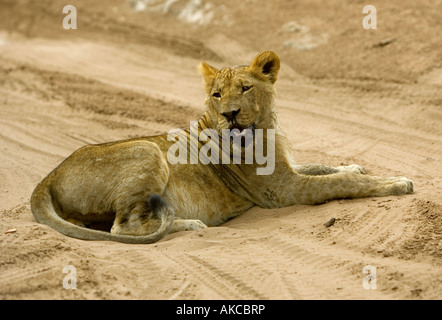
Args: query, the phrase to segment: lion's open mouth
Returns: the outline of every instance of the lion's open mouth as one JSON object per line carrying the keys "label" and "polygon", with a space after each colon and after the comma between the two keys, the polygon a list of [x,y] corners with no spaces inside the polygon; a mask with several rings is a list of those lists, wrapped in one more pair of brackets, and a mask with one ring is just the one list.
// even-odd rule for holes
{"label": "lion's open mouth", "polygon": [[[232,132],[232,130],[237,129],[239,132],[239,134],[245,134],[249,133],[253,134],[255,129],[255,125],[254,124],[250,124],[246,126],[243,126],[237,123],[235,123],[231,125],[229,129]],[[234,131],[233,131],[234,134],[236,132]]]}
{"label": "lion's open mouth", "polygon": [[228,129],[230,130],[230,134],[233,138],[232,144],[239,144],[239,146],[243,148],[248,146],[253,143],[255,132],[255,125],[253,124],[249,124],[251,125],[244,126],[237,124],[232,124],[232,126]]}

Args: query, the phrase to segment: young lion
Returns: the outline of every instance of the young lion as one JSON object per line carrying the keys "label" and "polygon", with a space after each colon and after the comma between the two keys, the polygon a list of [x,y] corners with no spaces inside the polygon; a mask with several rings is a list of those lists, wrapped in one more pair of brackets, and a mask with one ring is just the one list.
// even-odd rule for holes
{"label": "young lion", "polygon": [[[37,186],[31,198],[32,211],[37,221],[48,225],[66,235],[87,240],[110,240],[131,243],[149,243],[159,240],[168,233],[183,230],[194,230],[208,226],[216,226],[256,205],[265,208],[277,208],[299,204],[319,204],[331,199],[397,195],[413,192],[413,182],[403,177],[382,178],[365,175],[364,169],[356,165],[333,167],[318,165],[297,166],[293,164],[287,140],[278,123],[278,119],[274,106],[274,87],[280,67],[279,57],[273,51],[259,53],[250,66],[238,66],[219,70],[202,61],[200,68],[207,96],[206,102],[207,108],[201,118],[188,129],[177,133],[174,140],[164,135],[86,146],[76,151],[66,159]],[[227,153],[232,161],[233,148],[240,149],[240,161],[251,147],[242,140],[240,144],[230,141],[226,150],[221,150],[221,138],[216,139],[216,132],[221,137],[223,132],[235,132],[239,136],[255,139],[256,152],[258,148],[257,132],[263,132],[261,142],[267,142],[266,152],[274,157],[274,166],[268,174],[258,174],[257,169],[264,167],[257,159],[257,152],[250,162],[218,161],[192,164],[180,162],[172,164],[168,160],[168,152],[172,145],[179,144],[191,153],[203,150],[202,140],[197,137],[197,142],[192,144],[192,132],[199,133],[210,129],[211,152],[220,158]],[[86,227],[100,221],[113,222],[110,233]]]}

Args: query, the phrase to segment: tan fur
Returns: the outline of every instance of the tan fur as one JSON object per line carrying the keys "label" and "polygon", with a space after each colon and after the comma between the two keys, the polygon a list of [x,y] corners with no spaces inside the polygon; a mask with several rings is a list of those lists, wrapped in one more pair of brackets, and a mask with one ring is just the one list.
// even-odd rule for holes
{"label": "tan fur", "polygon": [[[252,127],[256,129],[275,129],[275,167],[273,173],[268,175],[257,175],[256,170],[261,164],[201,164],[170,164],[167,160],[167,151],[175,141],[168,141],[166,135],[136,139],[83,147],[72,154],[40,183],[32,195],[31,204],[34,215],[38,221],[45,223],[65,234],[82,239],[111,240],[134,243],[144,243],[156,241],[170,231],[191,230],[218,225],[256,205],[266,208],[277,208],[298,204],[319,204],[331,199],[376,196],[397,195],[414,192],[412,181],[402,177],[386,178],[367,176],[364,169],[356,165],[338,167],[334,168],[321,165],[297,166],[293,164],[288,142],[278,123],[278,119],[274,107],[274,87],[280,67],[280,60],[275,53],[267,51],[258,55],[250,66],[241,66],[219,70],[202,61],[200,68],[207,96],[206,102],[207,110],[195,124],[194,130],[215,129],[220,135],[223,129]],[[111,233],[80,227],[98,221],[108,221],[112,223]],[[149,197],[156,193],[166,202],[151,210],[147,204]],[[189,140],[190,130],[185,130],[178,134]]]}

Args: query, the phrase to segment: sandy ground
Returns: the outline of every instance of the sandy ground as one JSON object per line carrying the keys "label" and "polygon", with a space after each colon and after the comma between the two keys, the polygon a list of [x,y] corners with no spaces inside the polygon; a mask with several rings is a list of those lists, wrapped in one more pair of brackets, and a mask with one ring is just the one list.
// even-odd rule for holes
{"label": "sandy ground", "polygon": [[[109,1],[104,2],[69,1],[78,11],[77,30],[65,30],[62,26],[64,1],[0,0],[0,299],[440,299],[442,295],[442,117],[442,1],[370,1],[377,9],[377,30],[367,30],[362,27],[363,1],[217,1]],[[275,210],[253,209],[221,226],[198,231],[174,233],[153,245],[130,245],[107,242],[88,242],[66,237],[33,219],[28,201],[36,184],[73,151],[84,145],[166,132],[173,128],[186,127],[202,113],[204,96],[201,79],[195,69],[202,58],[218,67],[250,63],[258,51],[275,50],[282,58],[282,68],[277,86],[278,111],[297,163],[360,164],[372,175],[409,177],[415,181],[415,194],[405,196],[332,201],[318,206],[301,205]],[[63,267],[73,265],[77,273],[77,290],[63,289]],[[376,267],[376,288],[366,290],[363,285],[365,266]],[[333,217],[336,223],[328,228],[323,225]]]}

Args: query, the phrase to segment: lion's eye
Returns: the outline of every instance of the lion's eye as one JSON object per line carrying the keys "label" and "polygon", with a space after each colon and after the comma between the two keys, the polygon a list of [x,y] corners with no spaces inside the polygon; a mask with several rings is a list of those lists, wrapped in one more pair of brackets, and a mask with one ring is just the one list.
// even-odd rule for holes
{"label": "lion's eye", "polygon": [[251,89],[252,86],[243,86],[242,88],[242,92],[245,92]]}
{"label": "lion's eye", "polygon": [[215,94],[214,92],[212,96],[217,98],[221,98],[221,94],[219,92],[215,92]]}

